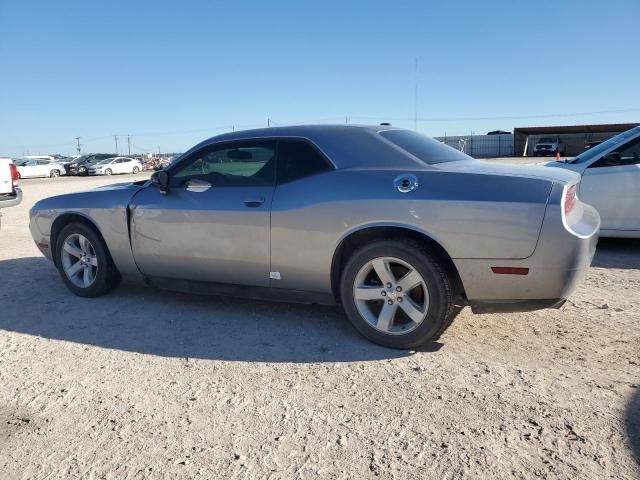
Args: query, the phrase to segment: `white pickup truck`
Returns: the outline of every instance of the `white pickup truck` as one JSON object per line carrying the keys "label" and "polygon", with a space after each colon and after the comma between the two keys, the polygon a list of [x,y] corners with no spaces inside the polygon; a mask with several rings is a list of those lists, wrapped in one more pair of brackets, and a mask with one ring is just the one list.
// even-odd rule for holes
{"label": "white pickup truck", "polygon": [[[0,209],[19,204],[22,200],[22,192],[18,185],[18,172],[16,167],[10,158],[0,158]],[[1,222],[2,212],[0,211],[0,226]]]}

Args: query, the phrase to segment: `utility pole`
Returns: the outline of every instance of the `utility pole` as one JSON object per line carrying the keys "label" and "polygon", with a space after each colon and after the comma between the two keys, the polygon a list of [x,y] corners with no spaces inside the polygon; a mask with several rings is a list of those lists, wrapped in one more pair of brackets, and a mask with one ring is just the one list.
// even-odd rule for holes
{"label": "utility pole", "polygon": [[80,138],[82,137],[75,137],[75,138],[77,145],[78,146],[76,148],[79,156],[81,153],[81,149]]}
{"label": "utility pole", "polygon": [[267,126],[269,129],[270,125],[271,122],[269,118],[267,120]]}
{"label": "utility pole", "polygon": [[129,133],[127,136],[128,153],[129,157],[131,154],[131,150],[130,139],[131,135]]}
{"label": "utility pole", "polygon": [[115,148],[116,156],[118,155],[118,136],[116,135],[114,135],[115,144]]}

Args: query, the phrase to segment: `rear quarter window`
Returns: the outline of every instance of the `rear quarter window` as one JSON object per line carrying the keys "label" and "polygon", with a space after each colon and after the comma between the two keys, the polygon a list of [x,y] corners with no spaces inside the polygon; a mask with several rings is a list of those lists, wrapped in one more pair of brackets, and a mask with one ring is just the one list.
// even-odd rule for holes
{"label": "rear quarter window", "polygon": [[472,159],[469,156],[442,143],[415,132],[408,130],[386,130],[379,132],[381,136],[403,150],[427,165],[456,161],[467,160]]}

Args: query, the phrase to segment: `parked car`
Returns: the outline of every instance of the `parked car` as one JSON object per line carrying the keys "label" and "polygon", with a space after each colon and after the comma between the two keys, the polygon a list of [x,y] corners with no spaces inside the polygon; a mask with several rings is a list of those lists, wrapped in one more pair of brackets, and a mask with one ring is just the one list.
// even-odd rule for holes
{"label": "parked car", "polygon": [[34,158],[26,159],[27,158],[16,161],[15,163],[17,167],[19,178],[48,177],[55,178],[66,173],[63,166],[55,161],[42,158],[36,159]]}
{"label": "parked car", "polygon": [[89,167],[89,175],[107,175],[127,173],[131,173],[136,174],[142,170],[142,165],[139,161],[126,157],[112,157],[104,160]]}
{"label": "parked car", "polygon": [[[18,174],[17,169],[11,158],[0,158],[0,209],[10,207],[21,203],[22,199],[22,192],[18,185]],[[0,211],[0,225],[1,227],[2,212]]]}
{"label": "parked car", "polygon": [[143,166],[143,170],[147,171],[151,171],[160,170],[170,163],[168,159],[151,159],[144,162]]}
{"label": "parked car", "polygon": [[412,348],[439,337],[465,304],[477,313],[530,310],[561,306],[583,277],[595,251],[599,221],[597,212],[575,196],[580,176],[570,171],[539,166],[500,165],[482,162],[416,132],[383,126],[296,126],[228,133],[200,143],[164,170],[153,173],[151,180],[41,199],[31,210],[30,230],[41,252],[54,262],[68,288],[78,296],[93,297],[110,292],[122,278],[173,290],[284,299],[313,303],[341,304],[354,326],[370,340],[389,347]]}
{"label": "parked car", "polygon": [[68,175],[89,175],[89,168],[95,164],[109,158],[117,157],[117,154],[87,154],[89,155],[84,155],[77,158],[73,161],[71,163],[67,164],[65,168]]}
{"label": "parked car", "polygon": [[566,148],[565,144],[558,138],[545,137],[537,141],[534,147],[533,152],[533,156],[541,156],[556,155],[558,152],[561,156],[565,154]]}
{"label": "parked car", "polygon": [[582,177],[578,192],[581,199],[594,206],[602,218],[601,237],[612,237],[640,238],[640,127],[635,127],[593,147],[567,162],[550,162],[545,165],[579,173]]}
{"label": "parked car", "polygon": [[594,142],[589,142],[584,145],[584,150],[587,150],[596,146],[602,143],[602,141],[592,141]]}

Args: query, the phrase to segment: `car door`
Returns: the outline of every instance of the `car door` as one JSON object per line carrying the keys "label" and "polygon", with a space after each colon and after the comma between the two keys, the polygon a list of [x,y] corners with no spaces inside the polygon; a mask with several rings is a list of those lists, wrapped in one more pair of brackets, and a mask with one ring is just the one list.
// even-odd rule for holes
{"label": "car door", "polygon": [[132,248],[137,265],[143,274],[154,277],[257,286],[268,286],[270,257],[270,209],[275,181],[275,141],[243,141],[208,146],[198,150],[167,170],[169,174],[169,191],[163,195],[157,187],[152,185],[138,193],[131,202],[132,220]]}
{"label": "car door", "polygon": [[40,176],[46,176],[46,177],[50,176],[50,173],[54,168],[51,161],[47,160],[37,160],[37,175]]}
{"label": "car door", "polygon": [[637,138],[594,161],[584,171],[579,193],[582,200],[596,208],[600,214],[602,223],[601,228],[605,230],[640,230],[640,138]]}
{"label": "car door", "polygon": [[28,160],[22,168],[21,177],[35,177],[39,176],[39,168],[37,160]]}
{"label": "car door", "polygon": [[122,158],[120,161],[119,166],[119,173],[131,173],[132,168],[131,159],[126,158]]}
{"label": "car door", "polygon": [[114,174],[119,174],[123,173],[123,159],[116,159],[115,161],[114,159],[112,166],[112,170]]}

